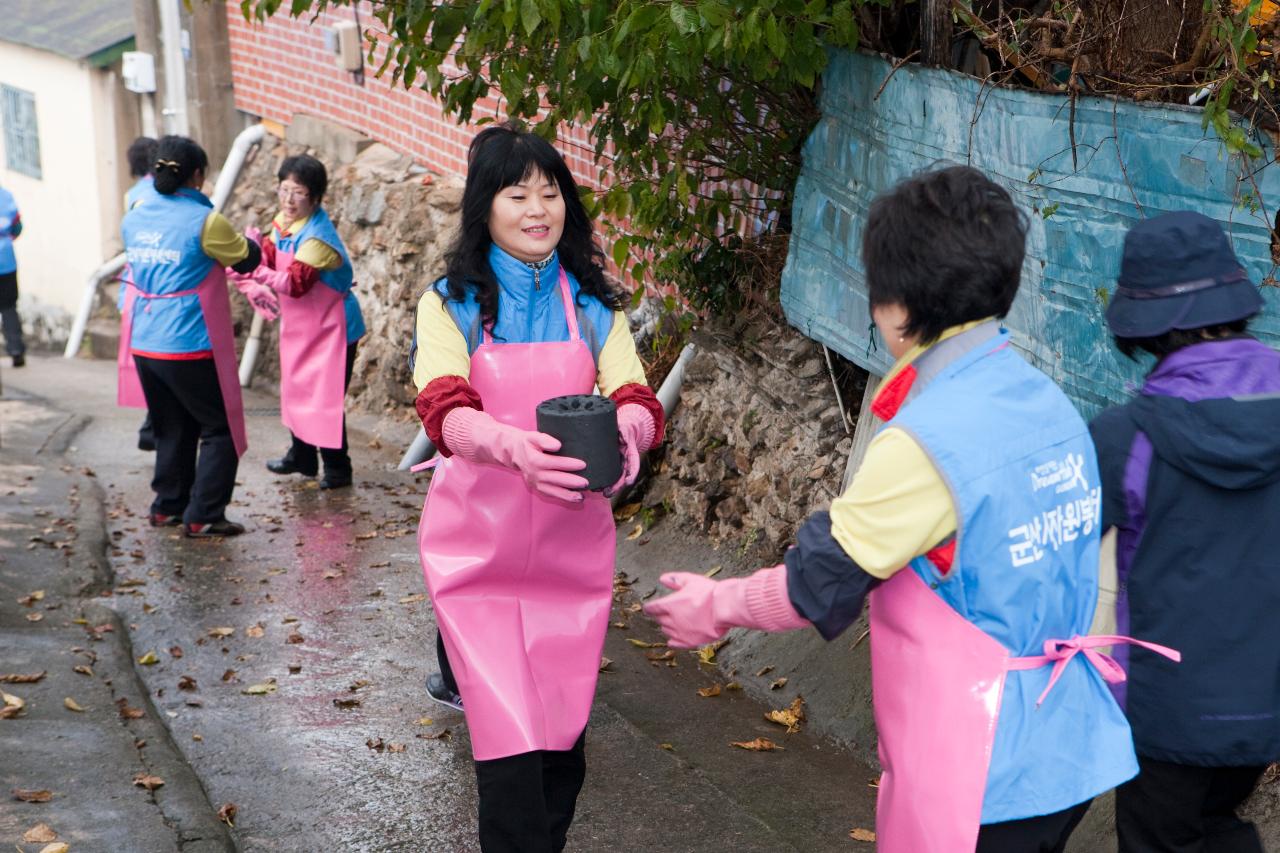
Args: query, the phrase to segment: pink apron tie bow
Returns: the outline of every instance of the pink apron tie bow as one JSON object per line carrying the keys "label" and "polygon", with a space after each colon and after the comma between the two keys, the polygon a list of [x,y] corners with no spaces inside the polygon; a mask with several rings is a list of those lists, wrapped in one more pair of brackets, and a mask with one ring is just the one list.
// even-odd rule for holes
{"label": "pink apron tie bow", "polygon": [[1007,665],[1008,670],[1030,670],[1052,663],[1053,667],[1048,684],[1037,700],[1037,708],[1041,705],[1060,677],[1066,666],[1076,654],[1082,653],[1106,681],[1113,684],[1125,681],[1127,676],[1123,668],[1110,656],[1097,650],[1101,647],[1123,644],[1140,646],[1176,662],[1182,659],[1178,651],[1161,645],[1118,635],[1078,635],[1068,640],[1045,640],[1043,656],[1010,657]]}

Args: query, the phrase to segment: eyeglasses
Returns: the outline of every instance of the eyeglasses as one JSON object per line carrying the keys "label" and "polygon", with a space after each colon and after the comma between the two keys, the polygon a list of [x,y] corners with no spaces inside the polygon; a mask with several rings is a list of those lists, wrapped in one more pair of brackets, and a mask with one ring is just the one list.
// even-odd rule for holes
{"label": "eyeglasses", "polygon": [[277,195],[281,200],[290,201],[301,201],[306,200],[309,196],[309,192],[304,189],[291,189],[280,185],[277,190]]}

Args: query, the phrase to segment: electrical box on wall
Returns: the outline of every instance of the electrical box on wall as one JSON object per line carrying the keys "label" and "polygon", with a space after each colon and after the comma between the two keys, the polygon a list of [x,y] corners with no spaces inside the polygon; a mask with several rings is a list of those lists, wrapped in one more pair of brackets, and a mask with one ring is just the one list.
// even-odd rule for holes
{"label": "electrical box on wall", "polygon": [[156,81],[154,57],[149,53],[133,51],[123,53],[122,59],[122,78],[126,89],[136,93],[154,93],[156,89]]}
{"label": "electrical box on wall", "polygon": [[358,72],[363,70],[364,58],[361,42],[359,29],[354,22],[343,21],[335,24],[334,31],[336,38],[336,53],[338,65],[345,70],[351,72]]}

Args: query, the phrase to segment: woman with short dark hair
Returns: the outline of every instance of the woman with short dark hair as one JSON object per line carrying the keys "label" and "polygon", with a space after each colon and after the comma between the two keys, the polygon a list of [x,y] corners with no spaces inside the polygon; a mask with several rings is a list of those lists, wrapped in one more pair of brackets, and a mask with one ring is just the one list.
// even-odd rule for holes
{"label": "woman with short dark hair", "polygon": [[1106,313],[1117,349],[1130,358],[1155,357],[1139,391],[1128,403],[1105,410],[1089,425],[1098,450],[1103,489],[1102,524],[1117,531],[1117,627],[1181,649],[1185,662],[1176,667],[1139,649],[1118,656],[1129,678],[1118,690],[1134,733],[1140,773],[1115,794],[1120,852],[1203,850],[1262,853],[1257,830],[1235,814],[1269,764],[1280,759],[1280,567],[1278,563],[1280,502],[1280,354],[1247,334],[1248,323],[1265,305],[1218,223],[1200,214],[1183,211],[1144,219],[1126,235],[1118,282]]}
{"label": "woman with short dark hair", "polygon": [[247,273],[259,263],[259,246],[235,231],[201,191],[208,163],[204,150],[190,138],[168,135],[159,142],[154,159],[154,195],[125,214],[122,227],[127,262],[119,355],[120,405],[147,406],[155,433],[156,454],[150,524],[157,527],[182,526],[191,537],[228,536],[244,532],[243,526],[226,518],[225,509],[232,497],[239,458],[247,446],[224,267]]}
{"label": "woman with short dark hair", "polygon": [[1135,775],[1136,765],[1129,729],[1106,685],[1117,673],[1095,647],[1130,641],[1122,637],[1086,637],[1097,600],[1100,496],[1094,452],[1084,423],[1060,388],[1016,353],[1002,324],[1017,292],[1025,249],[1026,219],[1005,190],[971,167],[954,167],[918,174],[877,197],[869,207],[862,245],[872,317],[896,362],[877,391],[871,410],[885,421],[846,492],[803,524],[783,563],[745,578],[716,581],[692,572],[663,575],[662,582],[676,592],[645,605],[678,648],[716,642],[733,625],[776,631],[812,626],[829,641],[855,622],[869,593],[873,695],[882,769],[877,810],[877,849],[883,853],[1060,853],[1094,797]]}
{"label": "woman with short dark hair", "polygon": [[290,432],[291,446],[282,458],[266,462],[272,473],[314,476],[319,472],[317,452],[325,467],[320,489],[350,487],[353,475],[345,424],[344,397],[352,375],[359,340],[367,332],[354,288],[354,271],[346,249],[322,203],[327,187],[327,170],[318,159],[305,154],[286,157],[277,171],[280,209],[263,241],[263,263],[250,277],[280,294],[280,331],[279,335],[281,419]]}

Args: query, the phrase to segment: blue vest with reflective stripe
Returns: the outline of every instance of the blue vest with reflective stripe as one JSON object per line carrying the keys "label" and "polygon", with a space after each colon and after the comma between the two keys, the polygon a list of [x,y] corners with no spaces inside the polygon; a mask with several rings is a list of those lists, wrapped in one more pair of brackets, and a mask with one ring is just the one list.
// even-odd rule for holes
{"label": "blue vest with reflective stripe", "polygon": [[344,295],[344,307],[348,343],[354,343],[367,333],[358,301],[352,289],[354,276],[353,268],[344,245],[327,213],[321,208],[317,208],[299,231],[286,237],[280,234],[277,228],[274,234],[277,249],[288,254],[296,255],[298,249],[309,239],[316,239],[333,249],[341,257],[341,265],[333,269],[319,271],[319,280],[328,287]]}
{"label": "blue vest with reflective stripe", "polygon": [[[983,325],[939,344],[918,362],[926,384],[889,424],[908,432],[926,452],[952,493],[958,525],[953,567],[943,576],[927,557],[918,557],[910,566],[956,611],[1018,656],[1042,655],[1044,641],[1088,634],[1097,596],[1101,493],[1095,452],[1084,422],[1059,387],[1010,349],[1006,332]],[[1083,655],[1074,657],[1038,711],[1035,703],[1050,678],[1050,666],[1007,673],[983,805],[983,824],[1052,813],[1080,803],[1136,775],[1137,767],[1129,727],[1105,682]],[[935,377],[927,379],[931,363],[945,362]]]}
{"label": "blue vest with reflective stripe", "polygon": [[17,268],[16,257],[13,246],[13,240],[9,230],[20,213],[13,195],[7,190],[0,187],[0,274],[16,272]]}
{"label": "blue vest with reflective stripe", "polygon": [[[205,278],[216,261],[204,252],[202,242],[204,223],[212,208],[210,201],[196,189],[183,188],[171,195],[155,193],[125,215],[121,226],[128,264],[125,275],[144,293],[163,294],[195,289]],[[209,350],[211,346],[198,297],[194,293],[184,296],[161,299],[137,299],[134,304],[131,348],[138,351],[177,354]]]}

